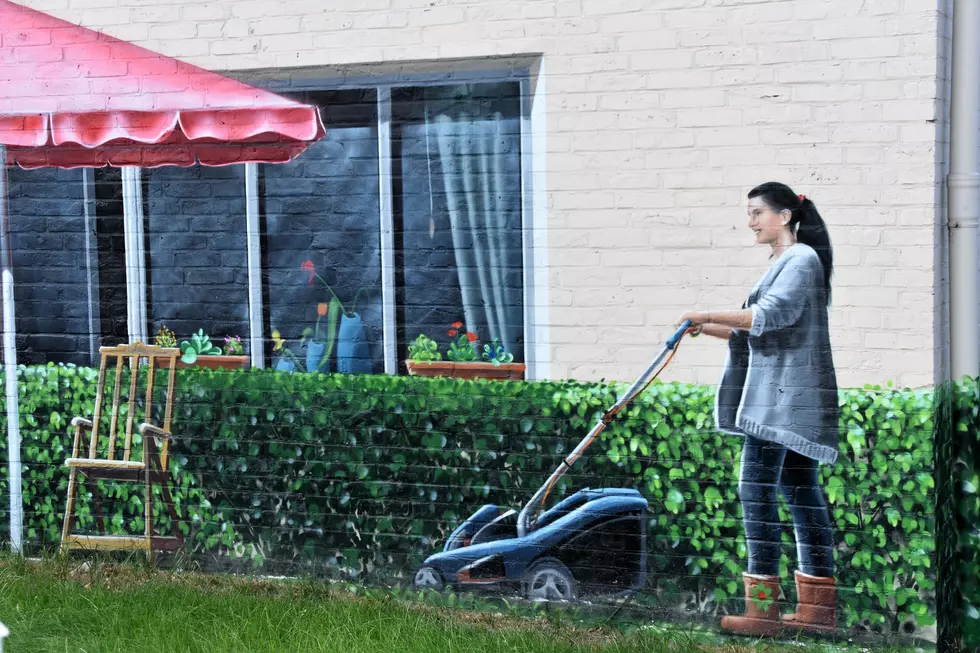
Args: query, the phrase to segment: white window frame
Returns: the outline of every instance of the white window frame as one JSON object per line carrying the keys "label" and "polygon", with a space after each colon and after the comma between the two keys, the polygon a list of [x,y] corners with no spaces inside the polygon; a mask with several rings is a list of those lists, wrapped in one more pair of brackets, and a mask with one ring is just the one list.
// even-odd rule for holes
{"label": "white window frame", "polygon": [[[549,378],[551,358],[548,319],[549,302],[545,178],[546,148],[545,84],[543,63],[539,60],[530,65],[460,72],[378,75],[363,77],[278,80],[265,84],[272,91],[374,89],[377,94],[378,163],[384,371],[393,376],[398,372],[391,144],[391,93],[394,88],[449,85],[463,83],[519,82],[520,88],[520,114],[522,237],[524,319],[525,379],[532,380]],[[130,340],[147,342],[146,264],[141,173],[140,168],[123,168],[124,221],[127,271],[127,298]],[[251,365],[259,368],[265,365],[265,337],[263,331],[263,297],[260,236],[259,169],[257,164],[245,164],[245,212]]]}

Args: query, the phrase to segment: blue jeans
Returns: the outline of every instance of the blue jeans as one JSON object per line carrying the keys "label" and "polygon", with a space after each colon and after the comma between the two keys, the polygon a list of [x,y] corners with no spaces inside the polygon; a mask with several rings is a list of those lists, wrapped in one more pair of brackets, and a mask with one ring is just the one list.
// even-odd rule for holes
{"label": "blue jeans", "polygon": [[787,502],[792,516],[797,547],[799,570],[806,574],[821,577],[834,577],[834,540],[828,507],[819,485],[818,462],[779,445],[745,435],[738,488],[743,510],[743,521],[749,557],[749,574],[779,576],[780,545],[782,528],[777,509],[777,491],[781,491]]}

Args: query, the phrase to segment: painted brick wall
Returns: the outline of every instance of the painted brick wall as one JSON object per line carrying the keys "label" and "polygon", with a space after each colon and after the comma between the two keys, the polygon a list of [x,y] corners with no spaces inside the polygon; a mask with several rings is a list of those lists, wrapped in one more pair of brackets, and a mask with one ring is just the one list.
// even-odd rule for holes
{"label": "painted brick wall", "polygon": [[[551,362],[550,377],[629,378],[640,370],[683,309],[737,307],[767,263],[767,252],[749,246],[743,196],[754,184],[776,178],[811,196],[832,229],[838,264],[832,336],[842,385],[892,380],[911,387],[932,382],[934,366],[934,231],[937,189],[937,0],[762,0],[530,0],[525,2],[441,0],[231,1],[36,0],[24,4],[215,70],[234,71],[363,65],[544,53],[546,131],[546,173]],[[703,341],[687,347],[672,365],[669,378],[714,383],[721,367],[722,345]]]}

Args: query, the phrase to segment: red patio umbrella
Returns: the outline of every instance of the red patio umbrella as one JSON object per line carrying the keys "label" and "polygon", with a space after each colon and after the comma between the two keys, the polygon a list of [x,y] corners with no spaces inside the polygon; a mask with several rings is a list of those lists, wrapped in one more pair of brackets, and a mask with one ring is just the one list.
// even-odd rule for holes
{"label": "red patio umbrella", "polygon": [[14,552],[21,551],[22,517],[13,285],[8,217],[6,207],[6,166],[15,164],[23,168],[131,166],[141,167],[206,165],[217,166],[246,163],[285,163],[298,155],[325,133],[317,109],[5,0],[0,0],[0,223],[2,282],[3,342],[10,465],[11,542]]}

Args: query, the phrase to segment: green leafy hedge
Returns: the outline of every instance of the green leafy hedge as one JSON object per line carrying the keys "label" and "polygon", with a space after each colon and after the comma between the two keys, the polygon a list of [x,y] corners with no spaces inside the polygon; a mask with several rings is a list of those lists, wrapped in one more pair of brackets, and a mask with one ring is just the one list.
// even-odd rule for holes
{"label": "green leafy hedge", "polygon": [[960,587],[963,603],[963,637],[966,650],[980,650],[980,383],[975,382],[962,385],[953,398],[954,424],[958,455],[955,463],[958,473],[959,495],[959,512],[957,519],[959,534]]}
{"label": "green leafy hedge", "polygon": [[[295,571],[300,567],[370,579],[410,578],[420,560],[435,550],[458,523],[484,502],[519,507],[573,448],[622,387],[570,382],[480,382],[403,377],[286,374],[270,371],[187,370],[179,375],[174,472],[182,527],[189,535],[189,551],[203,560],[244,562],[271,570]],[[637,487],[650,500],[650,602],[659,606],[683,604],[700,613],[740,609],[740,578],[746,555],[736,491],[740,439],[714,432],[712,388],[658,383],[626,410],[559,485],[556,497],[585,486]],[[910,631],[934,623],[933,400],[931,392],[870,388],[842,391],[842,454],[836,466],[822,466],[823,481],[837,527],[840,596],[845,624],[881,632]],[[96,371],[84,368],[51,366],[22,368],[20,382],[27,535],[33,547],[58,545],[67,476],[61,464],[70,445],[70,417],[91,414]],[[106,484],[114,529],[142,529],[142,502],[131,486]],[[789,579],[796,554],[787,530],[782,568]],[[82,510],[79,526],[91,528],[91,516]],[[795,600],[793,584],[786,582],[787,600]],[[6,529],[6,502],[0,502],[0,516]]]}

